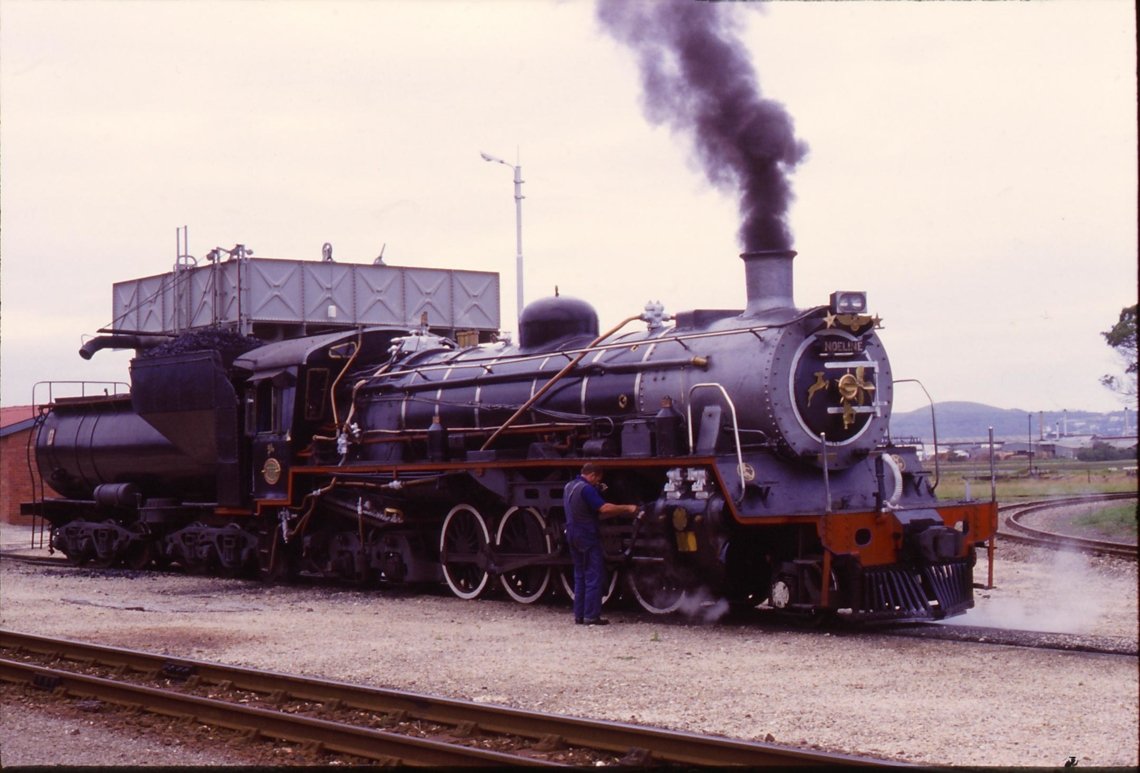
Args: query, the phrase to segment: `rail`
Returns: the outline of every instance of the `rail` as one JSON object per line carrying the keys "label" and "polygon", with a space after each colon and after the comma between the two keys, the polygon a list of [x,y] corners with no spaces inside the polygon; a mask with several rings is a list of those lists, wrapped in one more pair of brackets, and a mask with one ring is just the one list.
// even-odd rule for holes
{"label": "rail", "polygon": [[11,682],[25,682],[44,689],[61,690],[67,694],[100,699],[117,704],[143,707],[156,714],[191,717],[196,722],[221,726],[287,741],[320,744],[324,749],[387,763],[442,765],[487,765],[552,764],[538,760],[525,760],[518,756],[370,729],[332,721],[134,684],[0,658],[0,679]]}
{"label": "rail", "polygon": [[1055,499],[1020,503],[1004,506],[998,509],[1005,515],[1004,522],[1008,528],[1000,533],[1003,538],[1027,544],[1052,548],[1074,548],[1086,552],[1096,553],[1134,560],[1138,559],[1138,546],[1133,544],[1068,535],[1037,528],[1021,522],[1025,516],[1061,507],[1100,502],[1107,502],[1137,498],[1136,493],[1126,492],[1075,497],[1065,497]]}
{"label": "rail", "polygon": [[[631,725],[555,715],[414,693],[283,674],[0,630],[0,648],[10,651],[0,663],[0,679],[133,704],[158,712],[180,714],[230,727],[253,728],[262,735],[323,744],[325,748],[377,760],[407,764],[550,764],[549,749],[581,748],[612,763],[644,765],[655,763],[698,765],[854,765],[895,766],[901,763]],[[355,713],[358,726],[363,712],[382,725],[380,714],[444,726],[432,739],[404,739],[387,730],[347,726],[333,718]],[[472,736],[500,735],[521,738],[509,753],[465,746]],[[139,675],[189,688],[207,687],[211,697],[172,694],[140,683]],[[308,717],[281,709],[304,703]],[[217,697],[235,691],[234,702]],[[235,713],[229,709],[236,704],[247,711]],[[68,661],[77,665],[76,669],[62,670]],[[76,672],[101,669],[98,675]],[[512,744],[495,742],[500,750]]]}

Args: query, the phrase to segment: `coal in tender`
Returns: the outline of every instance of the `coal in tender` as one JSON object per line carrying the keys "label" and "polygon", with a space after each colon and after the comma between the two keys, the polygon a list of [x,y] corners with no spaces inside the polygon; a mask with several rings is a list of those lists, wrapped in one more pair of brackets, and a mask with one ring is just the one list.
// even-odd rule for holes
{"label": "coal in tender", "polygon": [[218,351],[226,363],[231,363],[233,359],[250,350],[264,345],[264,341],[256,337],[243,335],[231,330],[216,328],[205,328],[186,332],[169,341],[142,351],[139,357],[150,358],[168,356],[200,351]]}

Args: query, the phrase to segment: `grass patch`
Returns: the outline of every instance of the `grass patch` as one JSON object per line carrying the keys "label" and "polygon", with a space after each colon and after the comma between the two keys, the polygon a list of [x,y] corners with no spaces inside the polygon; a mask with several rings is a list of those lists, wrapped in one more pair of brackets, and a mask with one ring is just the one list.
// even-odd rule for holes
{"label": "grass patch", "polygon": [[1088,526],[1113,537],[1122,539],[1130,538],[1134,541],[1137,537],[1137,511],[1135,505],[1115,505],[1099,509],[1091,513],[1076,517],[1072,523],[1081,526]]}
{"label": "grass patch", "polygon": [[[1048,460],[1039,465],[1035,463],[1034,474],[1030,474],[1025,461],[1018,462],[1001,462],[995,468],[997,500],[1004,503],[1030,499],[1091,494],[1137,492],[1137,479],[1135,470],[1126,470],[1121,464],[1087,463],[1071,460]],[[940,462],[941,479],[937,491],[938,497],[948,499],[965,499],[968,487],[970,499],[988,500],[990,496],[990,471],[988,463],[970,462]],[[933,462],[925,462],[928,471],[933,473]]]}

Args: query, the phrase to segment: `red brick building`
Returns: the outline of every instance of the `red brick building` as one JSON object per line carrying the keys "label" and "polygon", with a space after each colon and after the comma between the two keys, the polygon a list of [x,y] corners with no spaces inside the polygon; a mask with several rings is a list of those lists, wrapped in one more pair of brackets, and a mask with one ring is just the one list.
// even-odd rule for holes
{"label": "red brick building", "polygon": [[[33,486],[39,484],[38,473],[29,470],[29,453],[28,444],[31,438],[35,413],[35,406],[0,407],[0,522],[11,523],[32,523],[32,517],[19,515],[21,502],[32,501]],[[33,483],[33,473],[36,477]]]}

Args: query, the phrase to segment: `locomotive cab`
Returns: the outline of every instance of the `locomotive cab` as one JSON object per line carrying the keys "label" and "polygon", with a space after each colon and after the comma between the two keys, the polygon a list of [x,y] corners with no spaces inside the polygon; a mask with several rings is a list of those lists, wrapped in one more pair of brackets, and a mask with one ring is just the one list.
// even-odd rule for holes
{"label": "locomotive cab", "polygon": [[373,328],[277,342],[249,351],[234,362],[235,367],[247,374],[245,392],[246,432],[250,445],[250,491],[256,501],[288,501],[288,470],[294,465],[335,457],[338,410],[347,410],[347,399],[335,392],[355,361],[375,362],[404,330],[387,328]]}

